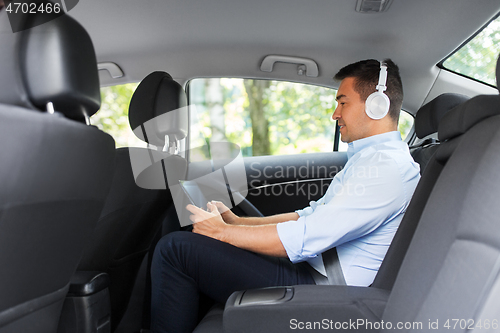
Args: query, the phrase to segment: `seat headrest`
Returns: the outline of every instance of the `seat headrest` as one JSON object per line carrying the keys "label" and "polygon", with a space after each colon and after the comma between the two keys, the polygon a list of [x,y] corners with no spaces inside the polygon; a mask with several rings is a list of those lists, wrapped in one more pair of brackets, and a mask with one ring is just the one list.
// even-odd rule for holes
{"label": "seat headrest", "polygon": [[[500,114],[500,95],[479,95],[456,107],[443,117],[439,125],[438,136],[440,141],[448,140],[463,134],[472,127],[484,119]],[[496,71],[497,87],[500,76],[500,55],[497,61]]]}
{"label": "seat headrest", "polygon": [[[188,125],[187,97],[185,92],[180,84],[173,80],[171,76],[165,72],[157,71],[150,74],[143,79],[135,91],[132,97],[129,108],[129,119],[130,125],[136,135],[142,140],[156,146],[163,146],[165,143],[165,135],[169,135],[169,141],[180,140],[186,137]],[[135,130],[142,125],[146,126],[148,130]]]}
{"label": "seat headrest", "polygon": [[30,102],[21,79],[19,63],[19,56],[18,51],[20,36],[21,33],[13,33],[10,25],[6,10],[4,9],[0,11],[0,45],[2,45],[0,52],[0,70],[1,76],[0,103],[10,105],[15,105],[23,107],[34,108]]}
{"label": "seat headrest", "polygon": [[415,130],[417,137],[421,139],[438,131],[438,126],[442,117],[450,110],[469,99],[467,96],[453,93],[445,93],[435,98],[431,101],[420,108],[416,114],[415,123]]}
{"label": "seat headrest", "polygon": [[[83,27],[68,15],[64,15],[32,28],[14,34],[10,28],[7,15],[4,10],[0,15],[0,40],[2,47],[0,66],[2,89],[0,93],[0,103],[17,105],[46,112],[47,103],[52,102],[55,110],[69,118],[81,121],[97,112],[100,107],[100,89],[95,52],[90,37]],[[30,15],[28,19],[36,21],[42,19],[39,15]]]}
{"label": "seat headrest", "polygon": [[84,28],[77,22],[66,14],[58,18],[23,32],[23,39],[21,45],[21,67],[26,88],[31,101],[38,109],[45,110],[47,102],[52,102],[56,111],[63,113],[68,118],[80,120],[95,114],[100,109],[100,89],[96,58],[94,48],[90,37]]}
{"label": "seat headrest", "polygon": [[473,126],[487,118],[498,115],[500,115],[500,95],[479,95],[459,105],[443,116],[439,124],[438,135],[440,141],[448,140],[463,134],[469,130]]}

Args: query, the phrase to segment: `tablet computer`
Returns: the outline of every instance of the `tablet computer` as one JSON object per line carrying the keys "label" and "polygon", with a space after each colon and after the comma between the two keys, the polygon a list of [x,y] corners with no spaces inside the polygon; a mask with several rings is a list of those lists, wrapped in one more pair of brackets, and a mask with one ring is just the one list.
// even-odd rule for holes
{"label": "tablet computer", "polygon": [[192,181],[187,181],[183,180],[185,181],[180,181],[180,183],[181,187],[188,198],[191,204],[192,204],[202,209],[206,210],[208,201],[198,186],[196,182]]}

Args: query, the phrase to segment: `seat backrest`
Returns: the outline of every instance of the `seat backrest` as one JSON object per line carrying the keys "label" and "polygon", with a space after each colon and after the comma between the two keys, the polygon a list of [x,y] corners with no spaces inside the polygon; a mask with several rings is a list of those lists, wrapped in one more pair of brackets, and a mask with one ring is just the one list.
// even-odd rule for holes
{"label": "seat backrest", "polygon": [[[416,161],[420,164],[422,176],[415,190],[414,194],[403,219],[374,280],[372,286],[381,289],[391,290],[393,286],[405,255],[433,187],[447,161],[447,158],[436,159],[434,155],[439,146],[438,142],[432,144],[424,145],[412,150],[412,154]],[[468,97],[458,94],[446,93],[437,97],[418,110],[415,122],[415,128],[417,135],[421,139],[436,132],[438,128],[439,122],[446,113],[461,103],[467,101]]]}
{"label": "seat backrest", "polygon": [[[160,230],[168,209],[173,203],[170,191],[161,187],[140,187],[136,183],[131,163],[130,155],[148,156],[149,150],[145,148],[118,148],[115,154],[115,169],[111,189],[93,235],[92,241],[86,249],[78,268],[80,270],[86,270],[107,272],[110,276],[111,320],[113,330],[118,325],[128,305],[138,270],[156,235]],[[129,109],[129,120],[132,129],[139,128],[139,133],[143,134],[141,129],[147,121],[171,111],[187,105],[187,99],[182,87],[166,72],[154,72],[146,77],[137,88],[132,98]],[[156,147],[161,151],[165,143],[165,134],[174,139],[182,139],[185,135],[187,123],[183,124],[173,121],[162,126],[148,128],[148,135],[138,135],[140,139]],[[171,231],[181,228],[175,220],[166,222]],[[161,173],[159,183],[165,188],[163,169]]]}
{"label": "seat backrest", "polygon": [[[415,131],[416,135],[419,139],[423,139],[429,135],[437,133],[439,123],[442,117],[451,109],[469,99],[469,97],[459,94],[449,93],[445,93],[440,95],[420,108],[416,114],[415,121]],[[422,174],[434,153],[437,150],[438,140],[431,138],[411,147],[410,148],[411,155],[420,166],[421,174]]]}
{"label": "seat backrest", "polygon": [[[500,256],[500,227],[498,197],[500,193],[500,179],[497,174],[500,163],[500,95],[482,95],[473,98],[450,111],[440,122],[438,133],[441,144],[435,154],[437,160],[448,159],[433,189],[405,257],[393,288],[382,319],[387,322],[422,322],[427,329],[430,322],[439,321],[440,328],[450,319],[478,320],[486,302],[498,294],[495,289],[499,282]],[[402,332],[419,331],[418,328],[404,328]],[[454,330],[466,332],[468,324]]]}
{"label": "seat backrest", "polygon": [[[66,15],[30,29],[13,34],[5,10],[0,13],[0,83],[0,185],[0,289],[0,332],[56,333],[62,305],[85,244],[88,240],[102,208],[110,185],[114,152],[114,141],[110,136],[85,123],[86,118],[96,112],[101,104],[95,53],[90,38],[82,26]],[[53,114],[46,112],[47,104],[49,110],[55,109]],[[36,20],[36,15],[30,17]]]}

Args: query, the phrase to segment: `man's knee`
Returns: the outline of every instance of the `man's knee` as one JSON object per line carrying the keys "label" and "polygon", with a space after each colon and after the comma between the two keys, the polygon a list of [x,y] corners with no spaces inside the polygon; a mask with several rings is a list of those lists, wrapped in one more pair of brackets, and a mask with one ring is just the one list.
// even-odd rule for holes
{"label": "man's knee", "polygon": [[163,256],[171,254],[174,252],[176,252],[186,244],[192,242],[191,237],[193,235],[191,232],[179,231],[175,231],[177,232],[172,232],[162,237],[158,242],[156,246],[155,255],[159,255]]}

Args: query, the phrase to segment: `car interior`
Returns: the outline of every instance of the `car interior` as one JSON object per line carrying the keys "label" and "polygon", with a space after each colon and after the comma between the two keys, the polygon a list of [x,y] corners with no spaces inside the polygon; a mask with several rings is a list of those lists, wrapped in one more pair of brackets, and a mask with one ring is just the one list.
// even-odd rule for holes
{"label": "car interior", "polygon": [[[338,285],[300,285],[235,291],[223,305],[203,297],[196,333],[350,330],[363,332],[420,331],[499,332],[500,311],[500,206],[496,195],[500,195],[500,93],[500,3],[496,0],[425,0],[233,1],[219,0],[75,1],[61,1],[63,13],[39,12],[49,1],[22,16],[24,1],[0,1],[0,265],[0,333],[150,333],[151,262],[156,243],[171,231],[191,231],[180,197],[191,196],[181,183],[209,176],[200,188],[208,199],[224,201],[238,216],[265,216],[297,210],[322,197],[332,178],[345,166],[348,156],[336,123],[331,119],[339,83],[332,78],[342,66],[364,59],[391,59],[399,66],[405,92],[399,129],[415,161],[420,165],[421,179],[372,285],[365,287]],[[115,128],[126,129],[134,139],[120,139]],[[239,183],[228,171],[238,167]],[[220,183],[214,182],[216,170],[223,176]],[[267,140],[256,139],[261,132]]]}

